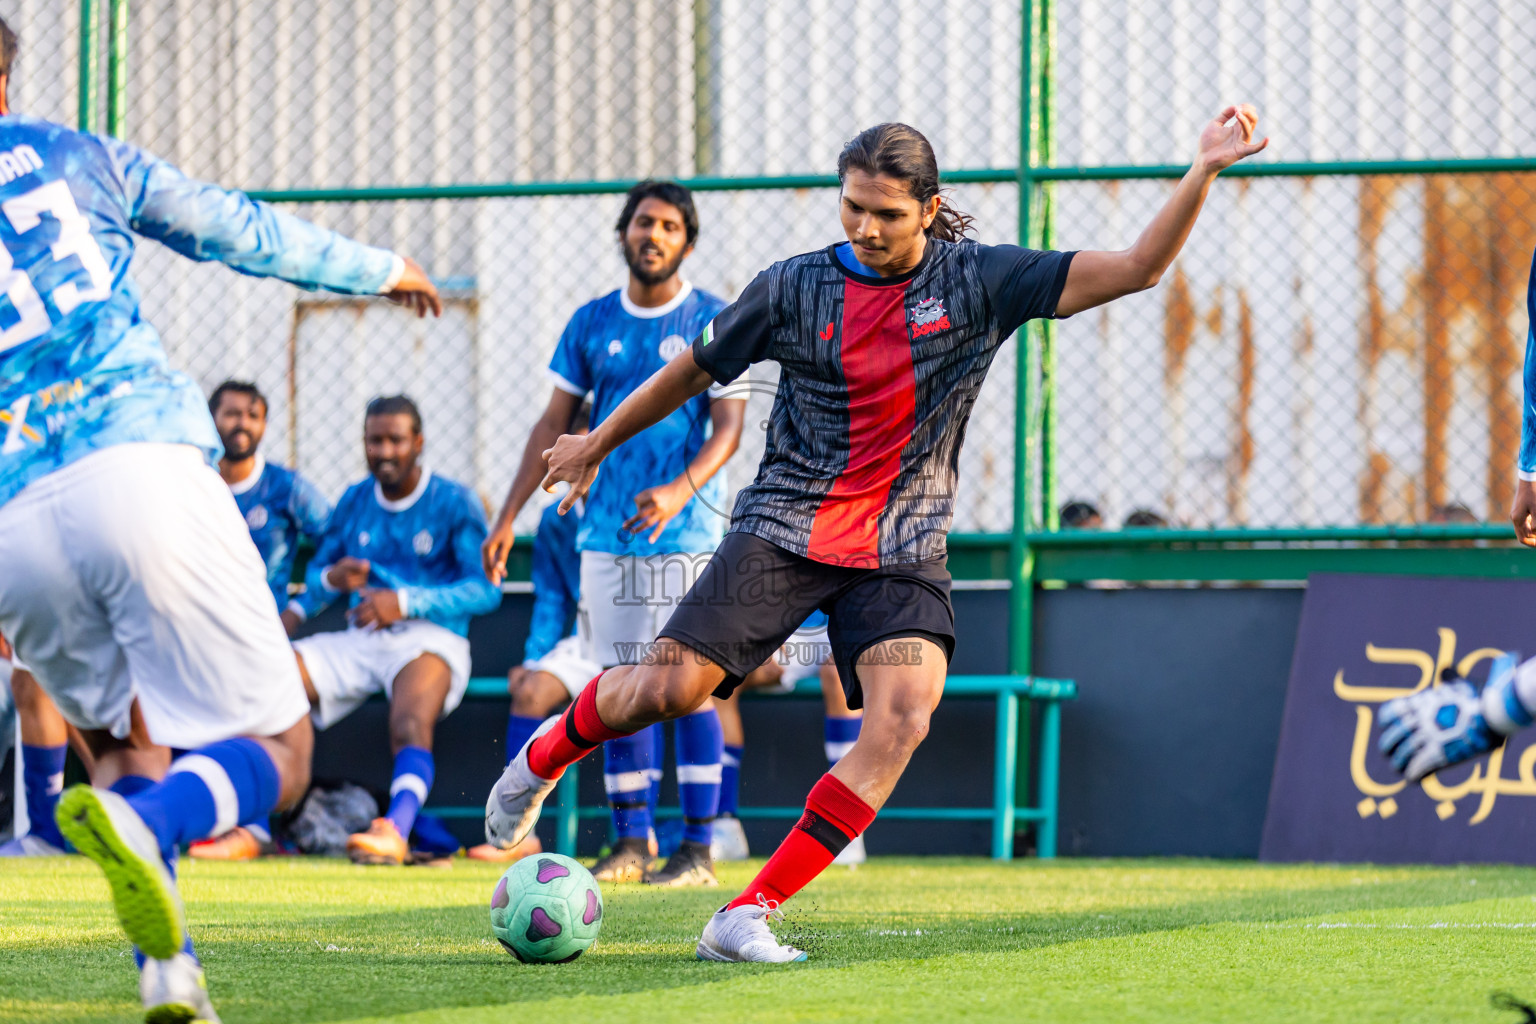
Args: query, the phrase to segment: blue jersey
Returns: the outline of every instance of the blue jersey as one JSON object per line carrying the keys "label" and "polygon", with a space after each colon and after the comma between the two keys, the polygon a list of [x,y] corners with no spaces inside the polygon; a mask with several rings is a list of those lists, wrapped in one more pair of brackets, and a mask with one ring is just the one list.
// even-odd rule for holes
{"label": "blue jersey", "polygon": [[580,589],[580,557],[576,547],[582,503],[563,516],[558,514],[558,503],[553,503],[544,510],[533,543],[531,575],[534,595],[534,601],[524,655],[525,664],[540,659],[570,633],[578,605]]}
{"label": "blue jersey", "polygon": [[138,290],[127,274],[137,234],[151,238],[196,261],[217,260],[247,274],[280,277],[300,285],[361,294],[380,292],[398,271],[398,258],[388,251],[363,246],[235,193],[189,179],[176,168],[118,140],[85,134],[34,117],[0,116],[0,367],[0,504],[31,482],[93,451],[127,442],[183,443],[198,446],[214,461],[222,449],[201,391],[188,377],[170,369],[157,332],[140,317]]}
{"label": "blue jersey", "polygon": [[1518,461],[1519,477],[1528,480],[1536,480],[1536,256],[1533,261],[1527,296],[1528,330],[1523,372],[1523,386],[1524,390],[1521,439]]}
{"label": "blue jersey", "polygon": [[[480,550],[488,532],[480,501],[468,488],[424,469],[416,490],[400,501],[388,501],[372,477],[351,486],[337,504],[307,573],[303,609],[312,616],[338,595],[324,578],[325,570],[346,556],[371,562],[368,586],[391,589],[399,595],[402,611],[409,618],[426,619],[464,636],[472,617],[492,612],[500,603],[501,593],[483,574]],[[357,603],[357,593],[349,596],[349,607]]]}
{"label": "blue jersey", "polygon": [[249,529],[252,539],[266,566],[268,583],[280,609],[288,605],[288,585],[291,581],[296,550],[301,536],[316,544],[322,536],[331,511],[330,503],[312,483],[294,471],[279,465],[269,464],[258,455],[251,475],[230,488]]}
{"label": "blue jersey", "polygon": [[[586,509],[578,536],[578,550],[638,555],[711,552],[719,544],[729,512],[724,503],[726,488],[723,473],[703,484],[655,542],[648,541],[649,531],[631,534],[622,525],[637,512],[635,495],[681,476],[706,441],[710,431],[709,395],[699,395],[610,454],[586,498]],[[592,392],[592,425],[600,425],[624,399],[685,348],[725,305],[721,299],[685,284],[678,296],[664,307],[646,308],[633,305],[621,289],[580,307],[565,328],[549,366],[556,386],[580,397]]]}

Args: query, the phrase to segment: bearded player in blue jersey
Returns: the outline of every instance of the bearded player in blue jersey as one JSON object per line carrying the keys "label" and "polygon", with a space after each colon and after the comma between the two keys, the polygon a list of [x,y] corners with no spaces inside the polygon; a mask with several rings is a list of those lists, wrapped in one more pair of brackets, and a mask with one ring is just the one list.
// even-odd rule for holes
{"label": "bearded player in blue jersey", "polygon": [[[1378,716],[1383,729],[1379,748],[1408,779],[1416,782],[1438,770],[1483,754],[1503,744],[1508,736],[1536,722],[1536,658],[1520,663],[1518,653],[1509,652],[1492,662],[1486,683],[1480,691],[1467,679],[1458,679],[1383,703]],[[1536,547],[1536,260],[1534,256],[1527,294],[1528,327],[1523,375],[1522,431],[1511,516],[1518,541],[1527,546]]]}
{"label": "bearded player in blue jersey", "polygon": [[343,595],[348,603],[349,629],[310,636],[293,644],[317,729],[329,728],[377,692],[390,701],[389,734],[394,763],[388,811],[365,831],[350,837],[346,848],[354,863],[403,864],[411,857],[407,841],[434,779],[433,739],[437,720],[455,709],[463,698],[470,674],[469,621],[498,607],[501,593],[480,571],[479,551],[487,533],[483,508],[471,489],[432,472],[421,461],[424,445],[421,416],[414,402],[403,395],[370,401],[364,419],[364,448],[371,476],[350,487],[338,502],[309,567],[301,606],[310,615]]}
{"label": "bearded player in blue jersey", "polygon": [[[581,555],[581,605],[578,617],[589,659],[601,668],[638,663],[723,536],[724,480],[716,475],[739,445],[746,401],[718,388],[696,397],[616,454],[587,499],[577,542]],[[485,572],[499,581],[512,540],[512,522],[543,478],[544,456],[587,393],[592,393],[594,427],[679,352],[726,305],[721,299],[692,287],[679,273],[698,236],[698,218],[690,191],[672,182],[646,181],[631,188],[615,229],[630,273],[627,285],[579,308],[565,327],[549,366],[554,387],[547,408],[530,435],[507,498],[485,547]],[[709,852],[718,801],[723,743],[719,717],[711,701],[677,722],[678,778],[684,824],[681,844],[663,868],[650,874],[653,793],[659,731],[646,728],[605,748],[605,783],[614,817],[616,844],[592,870],[599,880],[669,885],[716,884]],[[519,750],[540,722],[530,714],[508,735],[509,754]]]}
{"label": "bearded player in blue jersey", "polygon": [[[138,290],[127,274],[138,234],[197,261],[217,260],[245,274],[283,278],[306,288],[391,296],[423,314],[442,310],[435,289],[420,268],[389,251],[364,246],[235,193],[190,179],[172,166],[126,143],[11,112],[6,93],[16,53],[16,35],[0,21],[0,558],[0,627],[62,714],[81,730],[96,759],[95,788],[77,785],[64,793],[55,814],[64,837],[104,870],[123,929],[142,953],[141,996],[152,1019],[217,1021],[187,935],[182,907],[169,863],[177,847],[291,805],[307,788],[312,734],[301,682],[260,561],[229,491],[211,467],[222,450],[200,389],[169,366],[157,333],[140,315]],[[189,752],[169,767],[165,747]]]}

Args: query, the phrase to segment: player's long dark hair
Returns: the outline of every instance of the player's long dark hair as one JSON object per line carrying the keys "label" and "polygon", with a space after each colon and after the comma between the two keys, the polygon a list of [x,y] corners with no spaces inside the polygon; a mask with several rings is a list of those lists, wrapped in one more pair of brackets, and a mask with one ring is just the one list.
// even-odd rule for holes
{"label": "player's long dark hair", "polygon": [[864,130],[847,143],[838,158],[837,170],[840,183],[844,181],[849,170],[858,169],[872,175],[883,174],[906,183],[912,197],[925,204],[937,194],[942,200],[937,213],[925,232],[928,236],[947,241],[958,241],[966,236],[975,219],[955,208],[940,187],[937,159],[925,135],[903,123],[884,123]]}

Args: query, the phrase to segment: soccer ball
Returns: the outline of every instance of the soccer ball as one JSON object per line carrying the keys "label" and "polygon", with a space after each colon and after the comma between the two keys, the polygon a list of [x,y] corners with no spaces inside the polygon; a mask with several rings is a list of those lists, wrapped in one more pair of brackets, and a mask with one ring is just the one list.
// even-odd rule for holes
{"label": "soccer ball", "polygon": [[597,940],[604,908],[598,886],[590,872],[575,860],[558,854],[540,853],[523,858],[504,872],[493,891],[490,914],[493,934],[509,953],[523,963],[564,963],[575,959]]}

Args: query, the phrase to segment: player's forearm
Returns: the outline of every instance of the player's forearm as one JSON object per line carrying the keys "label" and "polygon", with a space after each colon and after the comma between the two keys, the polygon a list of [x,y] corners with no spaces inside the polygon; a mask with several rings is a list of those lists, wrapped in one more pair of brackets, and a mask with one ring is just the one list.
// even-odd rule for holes
{"label": "player's forearm", "polygon": [[397,591],[403,611],[408,617],[418,619],[471,617],[490,613],[500,604],[501,591],[478,572],[450,584],[435,586],[413,586],[401,588]]}
{"label": "player's forearm", "polygon": [[1216,173],[1198,160],[1180,181],[1173,194],[1127,252],[1131,279],[1127,284],[1138,285],[1134,290],[1149,288],[1157,283],[1184,245],[1197,219]]}
{"label": "player's forearm", "polygon": [[706,391],[712,382],[708,373],[698,366],[690,349],[675,358],[627,397],[589,436],[589,441],[601,456],[605,456],[629,439],[668,416],[691,399]]}
{"label": "player's forearm", "polygon": [[504,524],[513,521],[539,486],[546,472],[546,467],[543,453],[553,445],[560,435],[560,429],[542,418],[535,424],[526,444],[520,463],[496,522]]}

